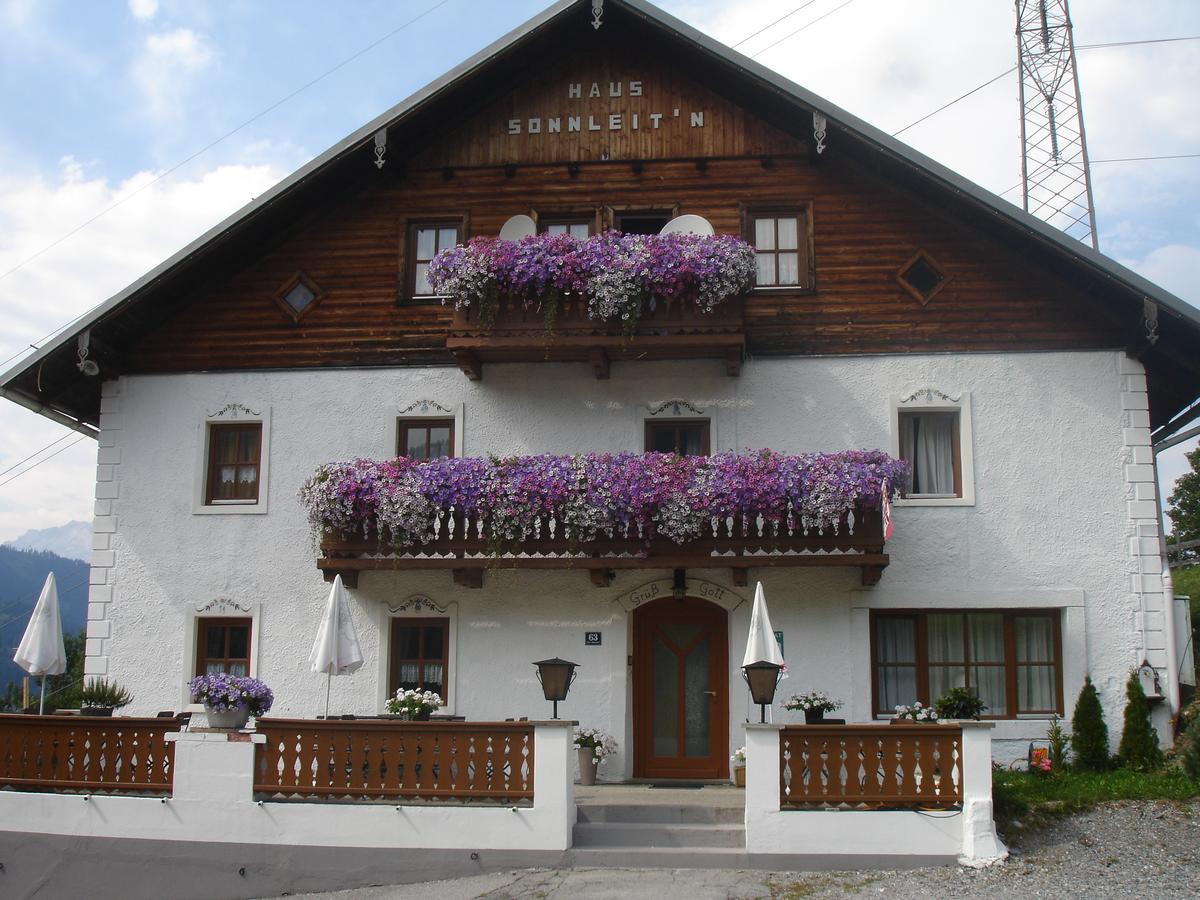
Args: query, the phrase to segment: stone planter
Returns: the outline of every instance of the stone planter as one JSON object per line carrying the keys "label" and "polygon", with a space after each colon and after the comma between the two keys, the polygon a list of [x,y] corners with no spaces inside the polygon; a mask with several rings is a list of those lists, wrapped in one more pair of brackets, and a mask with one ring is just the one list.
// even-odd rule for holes
{"label": "stone planter", "polygon": [[577,754],[580,776],[579,781],[580,785],[588,786],[596,784],[598,765],[594,755],[594,747],[577,747]]}
{"label": "stone planter", "polygon": [[243,705],[234,709],[222,711],[215,710],[206,705],[205,709],[209,728],[236,730],[245,727],[249,719],[250,714],[248,706]]}

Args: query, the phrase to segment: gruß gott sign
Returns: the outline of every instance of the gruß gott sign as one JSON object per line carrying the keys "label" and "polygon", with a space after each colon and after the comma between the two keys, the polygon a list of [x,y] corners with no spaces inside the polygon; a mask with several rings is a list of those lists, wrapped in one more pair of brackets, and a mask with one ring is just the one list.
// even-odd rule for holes
{"label": "gru\u00df gott sign", "polygon": [[[664,121],[668,124],[683,118],[680,108],[675,107],[666,112],[633,112],[626,110],[614,112],[572,114],[508,119],[507,133],[514,136],[524,134],[533,135],[583,132],[657,130],[663,127]],[[606,92],[599,82],[572,82],[567,85],[567,100],[572,103],[582,103],[586,100],[633,98],[643,97],[643,82],[638,80],[608,82]],[[705,111],[688,111],[687,117],[691,128],[705,127]]]}

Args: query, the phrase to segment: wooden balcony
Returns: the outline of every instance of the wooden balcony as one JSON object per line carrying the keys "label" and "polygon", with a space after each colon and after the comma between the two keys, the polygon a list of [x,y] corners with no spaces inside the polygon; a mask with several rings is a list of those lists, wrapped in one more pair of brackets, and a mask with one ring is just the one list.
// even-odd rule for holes
{"label": "wooden balcony", "polygon": [[631,334],[626,334],[621,323],[597,321],[588,317],[587,298],[572,294],[561,301],[552,329],[548,329],[542,311],[536,308],[525,309],[522,304],[501,297],[493,324],[480,323],[477,307],[456,310],[446,344],[462,371],[473,380],[480,380],[484,362],[590,362],[598,379],[608,378],[611,360],[724,359],[728,375],[739,376],[745,345],[744,298],[730,298],[710,313],[701,313],[692,304],[657,301],[654,310],[643,315]]}
{"label": "wooden balcony", "polygon": [[458,585],[480,588],[487,569],[575,569],[588,572],[595,586],[608,586],[618,569],[730,568],[736,585],[746,585],[748,569],[762,567],[859,567],[863,585],[877,584],[890,558],[883,552],[882,517],[878,510],[859,510],[843,518],[836,529],[793,531],[763,523],[726,521],[707,527],[703,536],[682,545],[660,537],[648,542],[631,535],[581,542],[566,535],[546,517],[537,535],[519,544],[498,546],[482,534],[478,524],[459,515],[443,519],[433,542],[398,550],[362,537],[327,537],[321,544],[322,554],[317,563],[328,582],[341,573],[344,583],[354,588],[360,571],[449,569]]}

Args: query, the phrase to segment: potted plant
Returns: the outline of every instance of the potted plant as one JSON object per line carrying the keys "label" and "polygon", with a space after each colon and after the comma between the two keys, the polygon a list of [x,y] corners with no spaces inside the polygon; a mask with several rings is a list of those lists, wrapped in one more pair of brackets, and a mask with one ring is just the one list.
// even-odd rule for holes
{"label": "potted plant", "polygon": [[818,691],[807,691],[809,692],[794,695],[785,705],[785,709],[795,711],[800,710],[804,712],[806,724],[813,724],[822,721],[826,712],[832,712],[844,706],[843,701],[834,699]]}
{"label": "potted plant", "polygon": [[956,720],[978,720],[983,712],[989,708],[976,694],[966,687],[953,687],[933,702],[939,721]]}
{"label": "potted plant", "polygon": [[80,714],[87,716],[112,716],[114,711],[131,703],[132,697],[127,691],[115,682],[102,678],[94,678],[86,683],[80,693]]}
{"label": "potted plant", "polygon": [[234,676],[224,672],[194,677],[188,684],[192,702],[204,703],[209,727],[224,729],[239,729],[244,727],[250,716],[262,716],[273,706],[273,693],[263,681],[247,676]]}
{"label": "potted plant", "polygon": [[745,788],[746,780],[745,770],[746,764],[746,747],[740,747],[731,755],[730,760],[732,768],[734,785]]}
{"label": "potted plant", "polygon": [[912,704],[906,705],[896,705],[895,710],[895,715],[890,721],[895,724],[910,724],[914,723],[931,724],[938,724],[939,715],[935,708],[924,705],[917,701]]}
{"label": "potted plant", "polygon": [[394,696],[387,700],[385,706],[388,713],[403,721],[428,721],[434,711],[442,706],[442,699],[438,693],[429,691],[420,691],[409,689],[399,689]]}
{"label": "potted plant", "polygon": [[617,744],[613,737],[602,729],[587,728],[577,730],[574,741],[577,751],[581,785],[595,785],[598,767],[606,757],[616,752]]}

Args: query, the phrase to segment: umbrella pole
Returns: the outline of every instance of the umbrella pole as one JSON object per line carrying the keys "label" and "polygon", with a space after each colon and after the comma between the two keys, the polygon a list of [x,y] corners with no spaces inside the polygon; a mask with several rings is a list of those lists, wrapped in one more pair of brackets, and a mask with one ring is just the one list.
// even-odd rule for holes
{"label": "umbrella pole", "polygon": [[327,672],[327,691],[325,707],[325,717],[327,721],[329,717],[330,688],[331,688],[332,671]]}
{"label": "umbrella pole", "polygon": [[39,715],[44,715],[45,686],[46,682],[46,677],[44,674],[41,679],[41,686],[39,708]]}

